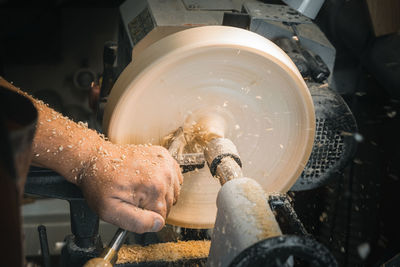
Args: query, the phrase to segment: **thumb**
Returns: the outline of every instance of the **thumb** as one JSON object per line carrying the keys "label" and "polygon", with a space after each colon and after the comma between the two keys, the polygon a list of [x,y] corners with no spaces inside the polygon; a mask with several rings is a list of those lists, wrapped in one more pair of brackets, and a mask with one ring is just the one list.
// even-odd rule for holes
{"label": "thumb", "polygon": [[165,224],[164,218],[159,214],[155,212],[149,210],[145,210],[137,207],[131,204],[117,199],[113,199],[108,212],[103,212],[103,216],[101,216],[103,220],[118,226],[126,230],[137,233],[141,234],[147,232],[157,232],[161,230]]}

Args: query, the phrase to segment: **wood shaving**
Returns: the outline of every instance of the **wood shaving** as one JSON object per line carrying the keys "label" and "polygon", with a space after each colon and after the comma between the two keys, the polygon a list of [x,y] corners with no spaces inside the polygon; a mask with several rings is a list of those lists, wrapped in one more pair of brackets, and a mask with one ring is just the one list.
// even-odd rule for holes
{"label": "wood shaving", "polygon": [[[203,152],[206,145],[209,141],[215,138],[220,138],[225,136],[226,123],[224,119],[220,116],[211,112],[198,115],[197,114],[198,118],[190,122],[186,122],[183,129],[184,138],[186,142],[184,147],[180,149],[181,152],[186,153],[199,153]],[[165,137],[161,141],[161,145],[167,148],[169,148],[175,137],[175,133],[178,129],[172,132]]]}
{"label": "wood shaving", "polygon": [[197,240],[193,241],[183,241],[163,243],[155,244],[147,246],[139,246],[133,245],[127,246],[125,245],[119,250],[117,264],[132,263],[144,262],[149,261],[164,261],[168,262],[186,259],[203,258],[207,258],[209,253],[210,245],[210,240]]}

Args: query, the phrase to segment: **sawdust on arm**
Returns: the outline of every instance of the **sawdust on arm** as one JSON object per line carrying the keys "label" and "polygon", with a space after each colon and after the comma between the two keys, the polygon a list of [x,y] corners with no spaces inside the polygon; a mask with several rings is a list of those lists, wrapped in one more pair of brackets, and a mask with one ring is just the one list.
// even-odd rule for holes
{"label": "sawdust on arm", "polygon": [[38,166],[49,168],[54,170],[63,176],[70,182],[77,184],[79,178],[82,174],[86,164],[90,161],[90,156],[95,152],[98,147],[107,142],[95,131],[88,128],[86,124],[81,122],[77,123],[69,119],[51,108],[41,100],[38,100],[6,81],[0,77],[1,85],[19,93],[30,99],[38,111],[38,118],[35,136],[33,146],[32,164]]}

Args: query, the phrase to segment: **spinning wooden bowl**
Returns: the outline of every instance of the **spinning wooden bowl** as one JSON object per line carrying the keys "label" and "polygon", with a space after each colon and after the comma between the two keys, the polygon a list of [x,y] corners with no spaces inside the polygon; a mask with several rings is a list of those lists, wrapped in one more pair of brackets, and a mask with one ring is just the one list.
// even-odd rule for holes
{"label": "spinning wooden bowl", "polygon": [[[236,145],[243,163],[243,172],[245,176],[255,179],[267,192],[287,192],[296,181],[308,160],[313,145],[315,122],[313,104],[308,89],[295,65],[285,53],[272,42],[259,35],[246,30],[223,26],[206,26],[185,30],[168,36],[142,50],[121,74],[110,94],[104,117],[104,128],[112,142],[140,144],[147,143],[160,144],[165,136],[182,126],[190,126],[206,114],[214,114],[223,120],[225,137],[230,139]],[[171,210],[167,222],[174,225],[192,228],[213,228],[216,214],[216,197],[220,186],[219,181],[212,177],[207,166],[202,169],[185,174],[180,197],[177,204]]]}

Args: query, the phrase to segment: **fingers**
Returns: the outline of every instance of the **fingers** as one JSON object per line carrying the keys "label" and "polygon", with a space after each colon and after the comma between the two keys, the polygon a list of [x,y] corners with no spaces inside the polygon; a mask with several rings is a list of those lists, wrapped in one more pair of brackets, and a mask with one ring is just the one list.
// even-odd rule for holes
{"label": "fingers", "polygon": [[166,207],[167,208],[166,213],[166,217],[167,217],[169,213],[171,208],[174,204],[176,201],[175,195],[173,191],[171,190],[170,189],[169,193],[167,193],[165,197]]}
{"label": "fingers", "polygon": [[153,187],[154,189],[147,197],[145,201],[142,202],[143,206],[139,206],[147,210],[150,210],[159,213],[163,218],[167,217],[171,208],[176,201],[177,196],[175,192],[177,190],[179,195],[179,189],[175,189],[178,186],[171,186],[173,185],[167,187],[162,190],[156,190],[157,186]]}
{"label": "fingers", "polygon": [[[165,172],[162,176],[164,177],[165,181],[170,181],[165,184],[167,184],[166,193],[170,192],[172,194],[165,196],[167,206],[167,213],[173,204],[175,204],[178,198],[180,192],[180,188],[183,182],[183,177],[180,166],[176,161],[165,148],[158,146],[153,146],[152,148],[154,152],[152,153],[157,153],[157,156],[162,155],[163,162],[165,170]],[[172,204],[170,203],[172,199]]]}
{"label": "fingers", "polygon": [[173,189],[172,189],[173,191],[172,196],[173,194],[172,201],[172,205],[176,204],[177,201],[180,193],[181,183],[179,181],[175,181],[175,183],[173,185]]}
{"label": "fingers", "polygon": [[165,221],[161,215],[155,212],[138,208],[129,203],[122,201],[119,199],[109,199],[109,203],[105,204],[108,207],[104,207],[100,213],[100,217],[104,220],[110,223],[118,226],[129,231],[137,233],[154,232],[160,231],[165,224]]}
{"label": "fingers", "polygon": [[[177,174],[172,174],[176,178],[170,178],[168,183],[164,181],[157,184],[153,184],[152,186],[144,187],[139,188],[139,193],[137,193],[136,196],[142,196],[141,201],[133,200],[133,204],[139,203],[138,206],[147,210],[151,210],[158,213],[165,218],[167,217],[171,208],[176,201],[179,194],[180,188],[179,182],[176,175]],[[142,191],[146,193],[140,193]]]}
{"label": "fingers", "polygon": [[153,146],[149,149],[152,149],[154,154],[158,155],[156,156],[162,159],[166,165],[165,167],[171,170],[171,172],[175,172],[177,174],[176,178],[173,174],[175,173],[172,173],[172,177],[178,179],[180,186],[183,182],[183,176],[179,165],[176,161],[164,147],[158,146]]}
{"label": "fingers", "polygon": [[182,174],[180,166],[177,164],[176,163],[176,168],[177,180],[174,184],[174,198],[173,203],[174,205],[177,201],[180,193],[181,186],[183,183],[183,174]]}
{"label": "fingers", "polygon": [[[133,199],[133,201],[125,201],[131,203],[136,206],[136,205],[140,208],[153,211],[159,214],[164,218],[166,218],[167,214],[166,196],[168,193],[167,188],[161,184],[157,183],[158,184],[146,185],[141,185],[137,190],[136,196],[140,196],[141,197],[140,201]],[[124,200],[126,198],[119,198]]]}

